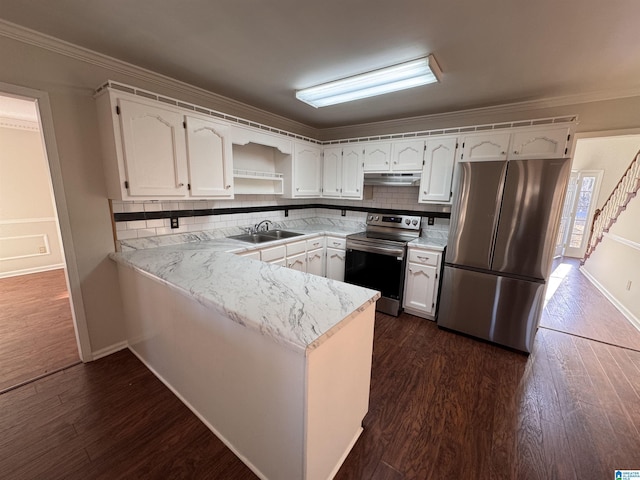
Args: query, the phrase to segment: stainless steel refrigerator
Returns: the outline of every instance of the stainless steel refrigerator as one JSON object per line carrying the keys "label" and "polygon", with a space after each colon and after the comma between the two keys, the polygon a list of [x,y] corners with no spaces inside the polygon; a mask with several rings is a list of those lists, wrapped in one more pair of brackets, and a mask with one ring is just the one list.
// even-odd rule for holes
{"label": "stainless steel refrigerator", "polygon": [[461,161],[458,165],[456,195],[452,209],[450,230],[445,260],[438,325],[525,352],[531,351],[544,303],[544,296],[553,258],[558,225],[570,170],[570,159],[533,159],[502,161]]}

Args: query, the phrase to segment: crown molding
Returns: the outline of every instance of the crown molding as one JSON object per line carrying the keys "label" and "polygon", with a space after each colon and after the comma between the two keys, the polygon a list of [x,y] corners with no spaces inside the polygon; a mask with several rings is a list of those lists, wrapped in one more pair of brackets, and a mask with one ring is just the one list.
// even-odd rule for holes
{"label": "crown molding", "polygon": [[628,90],[590,92],[538,99],[483,107],[473,108],[441,113],[409,117],[384,121],[363,123],[338,127],[331,127],[320,129],[323,141],[348,136],[351,131],[371,130],[388,133],[421,129],[420,125],[429,122],[445,122],[452,125],[474,116],[495,115],[520,113],[528,111],[571,106],[596,102],[616,100],[640,96],[640,88],[626,89]]}
{"label": "crown molding", "polygon": [[0,19],[0,35],[93,65],[113,71],[145,82],[189,95],[215,104],[216,108],[250,120],[272,125],[313,138],[318,137],[318,129],[290,119],[200,88],[170,77],[88,49],[22,26]]}
{"label": "crown molding", "polygon": [[440,122],[444,124],[453,125],[468,123],[469,117],[486,115],[515,114],[527,111],[570,106],[602,101],[607,101],[640,96],[640,87],[626,90],[591,92],[546,98],[418,116],[375,122],[368,122],[337,127],[316,128],[229,98],[152,71],[76,45],[4,20],[0,19],[0,35],[118,73],[164,88],[189,95],[206,102],[213,102],[215,108],[245,119],[272,126],[321,141],[337,140],[356,132],[369,130],[379,132],[375,135],[405,131],[424,130],[420,125],[430,122]]}
{"label": "crown molding", "polygon": [[32,131],[36,131],[36,132],[40,130],[38,122],[35,122],[27,120],[19,119],[8,117],[0,116],[0,128],[10,128],[14,129]]}

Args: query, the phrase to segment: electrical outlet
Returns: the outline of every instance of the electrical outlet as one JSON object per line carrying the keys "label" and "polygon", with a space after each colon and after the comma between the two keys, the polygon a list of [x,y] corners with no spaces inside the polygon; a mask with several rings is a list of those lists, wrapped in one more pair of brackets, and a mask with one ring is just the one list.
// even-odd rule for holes
{"label": "electrical outlet", "polygon": [[428,217],[428,225],[434,225],[435,221],[435,217]]}
{"label": "electrical outlet", "polygon": [[174,229],[179,228],[179,217],[171,217],[170,219],[170,223],[171,229]]}
{"label": "electrical outlet", "polygon": [[46,247],[42,246],[40,247],[39,248],[39,253],[43,254],[46,253]]}
{"label": "electrical outlet", "polygon": [[346,210],[342,209],[344,210],[341,210],[341,216],[344,216],[342,217],[346,216]]}

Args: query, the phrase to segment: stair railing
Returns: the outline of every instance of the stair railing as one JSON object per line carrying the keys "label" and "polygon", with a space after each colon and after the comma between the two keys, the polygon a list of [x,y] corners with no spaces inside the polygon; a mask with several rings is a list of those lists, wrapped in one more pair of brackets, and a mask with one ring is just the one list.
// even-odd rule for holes
{"label": "stair railing", "polygon": [[601,241],[603,236],[617,220],[621,212],[625,210],[628,203],[637,193],[640,188],[640,150],[631,162],[601,209],[596,209],[591,226],[589,239],[584,257],[582,263],[592,254],[596,247]]}

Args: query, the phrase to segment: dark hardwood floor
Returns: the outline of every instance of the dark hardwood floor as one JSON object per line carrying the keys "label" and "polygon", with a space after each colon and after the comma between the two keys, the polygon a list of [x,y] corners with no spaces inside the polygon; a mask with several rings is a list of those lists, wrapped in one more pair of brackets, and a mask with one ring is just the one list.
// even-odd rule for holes
{"label": "dark hardwood floor", "polygon": [[554,291],[552,299],[548,303],[545,309],[540,323],[541,327],[551,329],[594,340],[635,350],[640,351],[640,331],[633,326],[590,282],[579,270],[579,259],[563,258],[554,271],[550,279],[548,291]]}
{"label": "dark hardwood floor", "polygon": [[79,357],[72,320],[68,293],[63,269],[0,279],[0,391],[79,362]]}
{"label": "dark hardwood floor", "polygon": [[[640,469],[640,352],[541,327],[530,357],[436,328],[435,323],[406,314],[397,318],[377,313],[374,346],[370,409],[364,421],[365,430],[335,478],[390,480],[458,478],[491,479],[612,479],[614,469]],[[0,477],[9,479],[180,478],[250,479],[256,478],[202,423],[127,350],[91,363],[78,365],[0,396]],[[593,308],[609,308],[598,303]]]}

